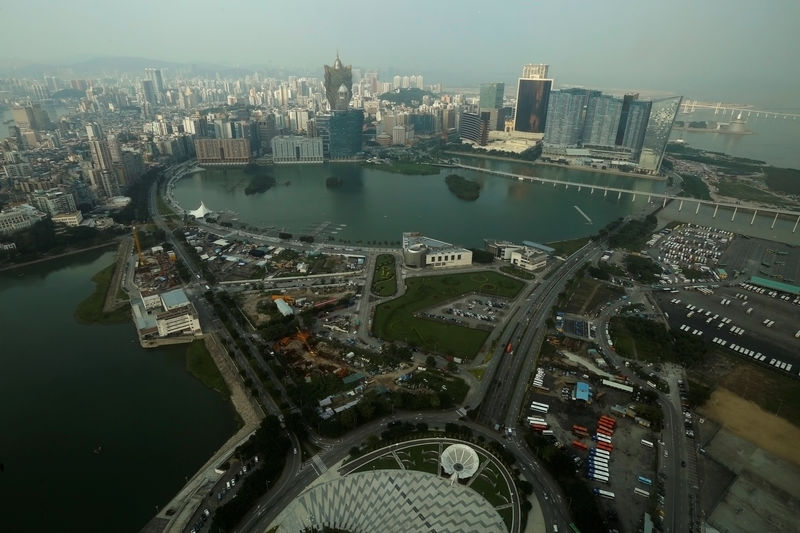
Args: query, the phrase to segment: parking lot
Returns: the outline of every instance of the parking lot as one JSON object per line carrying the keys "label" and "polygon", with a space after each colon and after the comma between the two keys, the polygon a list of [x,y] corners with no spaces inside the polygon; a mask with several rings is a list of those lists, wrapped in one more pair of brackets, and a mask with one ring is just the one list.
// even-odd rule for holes
{"label": "parking lot", "polygon": [[471,295],[467,295],[446,303],[433,309],[418,313],[420,317],[443,321],[477,329],[492,329],[497,322],[501,322],[506,313],[508,303],[505,299],[493,298],[475,297]]}
{"label": "parking lot", "polygon": [[795,318],[800,310],[800,305],[779,298],[757,293],[738,286],[713,288],[713,294],[705,295],[693,290],[681,290],[677,293],[658,293],[659,305],[669,316],[670,327],[698,336],[709,342],[758,364],[776,369],[775,362],[785,362],[784,368],[777,367],[777,371],[788,373],[796,377],[800,376],[800,358],[798,354],[800,340],[794,337],[799,326]]}

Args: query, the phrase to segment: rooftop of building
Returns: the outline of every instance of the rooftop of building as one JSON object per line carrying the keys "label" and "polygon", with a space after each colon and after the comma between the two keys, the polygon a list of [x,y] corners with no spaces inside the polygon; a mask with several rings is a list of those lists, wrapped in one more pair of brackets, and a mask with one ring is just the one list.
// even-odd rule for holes
{"label": "rooftop of building", "polygon": [[425,236],[417,232],[407,232],[403,234],[403,249],[409,249],[413,247],[424,247],[432,250],[433,251],[442,252],[454,250],[464,250],[464,248],[442,241]]}
{"label": "rooftop of building", "polygon": [[179,307],[184,306],[189,304],[189,300],[183,289],[179,288],[161,294],[161,299],[165,309],[168,310]]}
{"label": "rooftop of building", "polygon": [[800,296],[800,287],[794,285],[756,276],[750,276],[750,283],[766,288]]}

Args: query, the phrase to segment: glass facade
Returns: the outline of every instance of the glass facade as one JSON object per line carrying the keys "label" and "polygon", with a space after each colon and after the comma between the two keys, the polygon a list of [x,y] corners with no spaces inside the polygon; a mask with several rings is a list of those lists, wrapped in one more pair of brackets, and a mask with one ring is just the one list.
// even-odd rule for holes
{"label": "glass facade", "polygon": [[332,159],[352,158],[357,154],[362,151],[362,146],[364,115],[362,110],[355,109],[347,111],[336,111],[330,117],[329,125],[330,141],[329,152]]}
{"label": "glass facade", "polygon": [[503,104],[503,99],[505,87],[505,83],[485,83],[480,85],[480,95],[479,106],[480,110],[498,109],[502,108]]}
{"label": "glass facade", "polygon": [[582,140],[584,146],[593,146],[614,147],[623,107],[623,101],[610,95],[594,94],[590,96],[587,106],[586,116]]}
{"label": "glass facade", "polygon": [[577,146],[580,142],[585,119],[584,110],[589,91],[577,88],[551,92],[549,100],[544,140],[546,144],[562,146]]}
{"label": "glass facade", "polygon": [[639,161],[640,168],[656,173],[659,171],[674,121],[679,109],[683,97],[677,96],[653,101],[642,145],[641,155]]}
{"label": "glass facade", "polygon": [[623,117],[625,121],[622,142],[618,144],[631,150],[633,159],[638,160],[641,151],[645,133],[650,115],[652,102],[648,101],[632,101],[628,111],[627,116]]}
{"label": "glass facade", "polygon": [[545,133],[546,120],[552,80],[519,79],[514,127],[516,131],[532,133]]}

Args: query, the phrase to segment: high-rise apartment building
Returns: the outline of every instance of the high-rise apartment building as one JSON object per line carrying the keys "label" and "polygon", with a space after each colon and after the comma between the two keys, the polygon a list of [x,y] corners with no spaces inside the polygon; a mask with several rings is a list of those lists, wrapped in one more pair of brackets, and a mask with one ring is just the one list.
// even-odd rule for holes
{"label": "high-rise apartment building", "polygon": [[156,102],[154,103],[162,104],[166,101],[164,100],[165,94],[165,88],[161,69],[153,68],[145,68],[145,75],[146,79],[152,81],[154,87]]}
{"label": "high-rise apartment building", "polygon": [[623,106],[621,100],[610,95],[598,94],[592,94],[588,99],[584,129],[582,136],[582,142],[584,146],[607,147],[613,147],[616,143],[616,138]]}
{"label": "high-rise apartment building", "polygon": [[156,90],[155,86],[154,81],[147,79],[141,81],[141,92],[142,102],[151,105],[157,105],[158,101],[156,94]]}
{"label": "high-rise apartment building", "polygon": [[522,78],[527,79],[547,79],[548,75],[549,65],[545,64],[525,64],[523,68]]}
{"label": "high-rise apartment building", "polygon": [[548,104],[547,120],[543,142],[549,145],[564,146],[577,146],[581,141],[585,118],[585,107],[591,91],[575,88],[551,92]]}

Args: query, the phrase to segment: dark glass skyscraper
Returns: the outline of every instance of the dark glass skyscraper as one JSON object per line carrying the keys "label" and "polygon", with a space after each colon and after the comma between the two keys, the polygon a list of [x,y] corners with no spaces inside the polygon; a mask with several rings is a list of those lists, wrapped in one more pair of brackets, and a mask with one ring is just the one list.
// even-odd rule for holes
{"label": "dark glass skyscraper", "polygon": [[331,115],[329,121],[329,133],[330,137],[329,152],[330,158],[335,159],[344,159],[351,158],[362,151],[362,144],[364,117],[363,111],[359,109],[344,111],[334,111]]}
{"label": "dark glass skyscraper", "polygon": [[352,69],[351,65],[344,66],[341,62],[337,54],[333,67],[326,65],[324,67],[324,81],[326,93],[326,97],[330,106],[331,110],[347,110],[352,96]]}
{"label": "dark glass skyscraper", "polygon": [[544,133],[545,129],[549,98],[553,80],[545,79],[519,79],[514,127],[516,131],[532,133]]}

